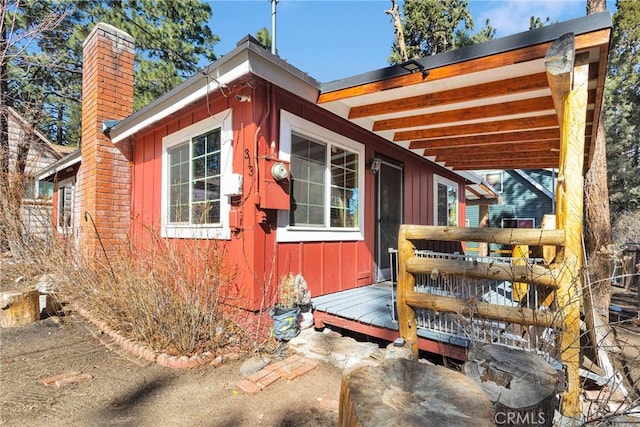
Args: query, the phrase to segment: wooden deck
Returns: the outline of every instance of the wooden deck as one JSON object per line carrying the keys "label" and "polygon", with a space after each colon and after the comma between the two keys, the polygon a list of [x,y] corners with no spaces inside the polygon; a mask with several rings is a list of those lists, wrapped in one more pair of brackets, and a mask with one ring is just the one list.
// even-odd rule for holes
{"label": "wooden deck", "polygon": [[[314,307],[314,319],[316,327],[333,326],[349,330],[391,342],[399,337],[397,322],[394,318],[393,307],[393,286],[391,282],[384,282],[378,284],[360,287],[313,298],[312,302]],[[464,361],[469,341],[465,338],[430,330],[418,329],[418,346],[421,350],[442,355]]]}

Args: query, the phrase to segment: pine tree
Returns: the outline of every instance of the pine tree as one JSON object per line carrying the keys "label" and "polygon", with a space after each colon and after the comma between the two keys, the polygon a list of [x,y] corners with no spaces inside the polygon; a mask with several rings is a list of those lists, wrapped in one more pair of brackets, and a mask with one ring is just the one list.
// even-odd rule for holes
{"label": "pine tree", "polygon": [[640,128],[640,3],[633,0],[618,0],[617,11],[614,17],[614,29],[609,58],[609,66],[605,90],[606,96],[605,118],[607,142],[607,157],[609,184],[609,194],[612,215],[616,217],[623,212],[640,210],[640,139],[638,135]]}
{"label": "pine tree", "polygon": [[[405,0],[403,6],[403,33],[406,46],[407,58],[414,59],[433,55],[461,47],[489,40],[494,37],[496,30],[490,26],[487,19],[484,28],[474,35],[469,34],[474,28],[473,19],[469,10],[467,0]],[[397,39],[393,45],[392,52],[388,60],[391,64],[403,62]]]}
{"label": "pine tree", "polygon": [[211,61],[216,58],[213,48],[218,40],[207,24],[212,14],[210,5],[196,0],[80,0],[73,2],[61,2],[53,0],[16,1],[11,14],[17,17],[15,31],[18,35],[27,32],[30,26],[51,15],[59,17],[60,21],[56,26],[39,33],[30,49],[21,49],[19,42],[9,47],[13,54],[8,73],[8,96],[21,112],[27,112],[26,117],[58,143],[73,144],[79,142],[82,53],[82,42],[97,22],[105,22],[126,31],[134,37],[136,46],[136,77],[134,109],[139,109],[176,86],[198,70],[200,61]]}

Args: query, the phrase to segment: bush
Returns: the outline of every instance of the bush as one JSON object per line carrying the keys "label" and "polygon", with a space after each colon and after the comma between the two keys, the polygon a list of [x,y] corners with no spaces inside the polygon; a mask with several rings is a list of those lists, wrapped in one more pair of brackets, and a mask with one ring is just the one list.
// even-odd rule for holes
{"label": "bush", "polygon": [[15,287],[17,277],[21,287],[35,287],[39,278],[45,274],[56,282],[54,286],[57,298],[64,301],[73,301],[125,336],[158,351],[174,355],[191,355],[209,351],[213,353],[226,346],[241,347],[250,343],[245,334],[230,318],[231,311],[224,305],[227,298],[234,297],[235,268],[228,266],[224,251],[213,242],[205,241],[191,242],[162,239],[154,229],[143,227],[144,244],[137,247],[130,242],[122,242],[123,250],[103,264],[84,259],[76,250],[73,235],[51,233],[52,218],[49,211],[42,209],[42,224],[48,225],[48,233],[33,233],[34,228],[41,231],[42,227],[30,227],[23,213],[24,201],[20,183],[25,180],[17,174],[8,174],[0,183],[0,241],[4,251],[11,249],[12,259],[2,261],[1,285],[5,288]]}
{"label": "bush", "polygon": [[161,239],[156,233],[151,231],[152,238],[148,240],[144,248],[136,249],[131,245],[107,266],[98,266],[93,263],[76,264],[76,268],[65,272],[65,276],[70,278],[60,291],[123,334],[158,351],[174,355],[191,355],[219,349],[230,345],[235,347],[244,345],[249,341],[241,329],[224,314],[223,306],[226,298],[232,295],[232,285],[235,279],[235,270],[226,266],[224,251],[209,242],[198,242],[190,245]]}

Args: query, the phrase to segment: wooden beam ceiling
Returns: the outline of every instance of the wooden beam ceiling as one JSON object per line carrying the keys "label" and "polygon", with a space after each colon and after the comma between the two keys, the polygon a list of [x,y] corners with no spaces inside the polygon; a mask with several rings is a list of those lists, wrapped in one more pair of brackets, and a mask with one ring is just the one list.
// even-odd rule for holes
{"label": "wooden beam ceiling", "polygon": [[[524,169],[558,167],[558,153],[560,136],[558,114],[559,104],[554,102],[551,89],[556,83],[550,82],[545,65],[545,56],[552,41],[531,45],[523,44],[516,49],[433,67],[426,78],[420,73],[398,75],[326,92],[320,95],[318,103],[341,114],[346,118],[392,142],[455,170],[494,169]],[[574,36],[576,50],[589,58],[588,80],[589,84],[586,123],[586,160],[588,165],[591,143],[597,132],[592,123],[597,123],[600,114],[610,30],[608,28]]]}

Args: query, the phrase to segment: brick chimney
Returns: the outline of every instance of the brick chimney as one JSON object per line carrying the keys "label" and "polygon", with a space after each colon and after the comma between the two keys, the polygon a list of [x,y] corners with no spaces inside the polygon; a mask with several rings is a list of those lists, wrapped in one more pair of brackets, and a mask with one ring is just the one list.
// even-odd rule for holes
{"label": "brick chimney", "polygon": [[88,36],[83,45],[82,127],[81,146],[82,162],[76,187],[80,201],[79,235],[80,251],[90,259],[103,260],[105,251],[110,260],[114,259],[116,254],[125,242],[129,232],[131,191],[131,143],[124,142],[116,147],[102,131],[102,126],[105,121],[125,119],[133,112],[134,56],[134,39],[128,34],[108,24],[98,23]]}

